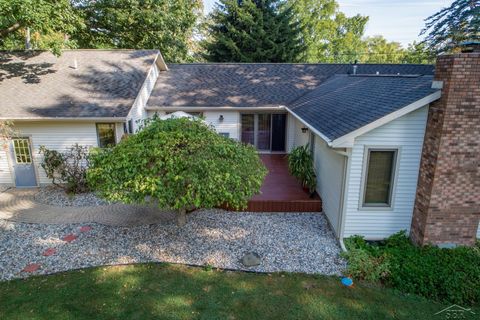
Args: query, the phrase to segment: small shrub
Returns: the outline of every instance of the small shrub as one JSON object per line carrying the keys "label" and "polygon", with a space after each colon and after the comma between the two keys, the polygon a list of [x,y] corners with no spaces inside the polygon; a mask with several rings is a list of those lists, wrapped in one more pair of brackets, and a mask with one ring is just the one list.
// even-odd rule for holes
{"label": "small shrub", "polygon": [[313,165],[313,158],[311,154],[309,149],[309,145],[295,147],[288,156],[288,164],[290,173],[295,177],[301,181],[303,187],[308,188],[311,193],[315,192],[316,184],[317,184],[315,171]]}
{"label": "small shrub", "polygon": [[89,162],[89,151],[88,147],[75,144],[66,151],[65,152],[61,152],[49,149],[44,146],[41,146],[39,151],[43,156],[42,167],[45,171],[47,177],[52,180],[53,184],[63,189],[68,193],[79,193],[88,192],[89,190],[86,178],[86,173]]}
{"label": "small shrub", "polygon": [[355,278],[375,282],[380,282],[406,293],[417,294],[436,301],[466,305],[473,305],[480,302],[480,256],[480,247],[460,247],[453,249],[442,249],[432,246],[417,247],[411,243],[404,231],[390,237],[382,243],[370,244],[360,237],[353,237],[346,240],[346,245],[349,250],[345,255],[349,263],[347,271]]}

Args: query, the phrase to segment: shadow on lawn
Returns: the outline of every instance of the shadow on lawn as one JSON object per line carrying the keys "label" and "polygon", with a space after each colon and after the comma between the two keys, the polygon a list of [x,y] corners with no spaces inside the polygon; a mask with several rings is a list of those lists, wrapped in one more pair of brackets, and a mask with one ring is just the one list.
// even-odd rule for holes
{"label": "shadow on lawn", "polygon": [[349,288],[342,287],[336,277],[307,276],[299,274],[276,274],[272,275],[221,271],[206,271],[202,269],[175,265],[145,264],[132,266],[103,267],[60,274],[44,277],[34,277],[25,281],[17,280],[0,284],[0,316],[8,318],[14,315],[18,318],[81,319],[297,319],[370,319],[403,318],[430,319],[442,306],[414,297],[398,296],[384,289],[363,287]]}

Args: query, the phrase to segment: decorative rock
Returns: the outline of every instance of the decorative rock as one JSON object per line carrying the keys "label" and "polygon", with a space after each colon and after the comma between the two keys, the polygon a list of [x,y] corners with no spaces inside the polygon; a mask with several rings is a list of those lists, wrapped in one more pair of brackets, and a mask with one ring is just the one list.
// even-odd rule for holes
{"label": "decorative rock", "polygon": [[242,257],[240,261],[244,266],[249,267],[257,266],[261,264],[261,258],[257,253],[253,252],[248,252]]}
{"label": "decorative rock", "polygon": [[87,232],[93,229],[91,226],[84,226],[80,227],[79,231],[83,233],[86,232]]}
{"label": "decorative rock", "polygon": [[34,263],[30,264],[28,264],[22,271],[22,272],[26,272],[31,273],[37,271],[39,268],[40,270],[41,265]]}
{"label": "decorative rock", "polygon": [[49,248],[45,250],[42,255],[45,256],[51,256],[56,253],[56,249],[54,248]]}
{"label": "decorative rock", "polygon": [[64,241],[69,243],[75,240],[76,238],[77,240],[77,236],[73,234],[69,234],[65,236],[61,239]]}
{"label": "decorative rock", "polygon": [[[231,212],[220,210],[197,210],[190,214],[186,225],[182,229],[176,226],[174,212],[161,223],[140,225],[131,227],[105,225],[91,222],[73,223],[24,223],[4,220],[0,219],[0,281],[28,277],[33,273],[22,272],[25,266],[35,261],[42,266],[33,274],[47,274],[81,268],[126,263],[160,262],[179,263],[201,266],[208,264],[215,268],[220,268],[261,272],[292,272],[313,273],[340,276],[347,263],[340,255],[341,249],[324,215],[320,213],[267,213]],[[247,267],[241,263],[240,258],[251,250],[261,254],[261,265]],[[49,247],[58,249],[54,255],[46,257],[42,256],[42,252]],[[65,242],[61,239],[70,234],[82,241]],[[87,225],[93,227],[87,234],[79,232],[80,228]]]}

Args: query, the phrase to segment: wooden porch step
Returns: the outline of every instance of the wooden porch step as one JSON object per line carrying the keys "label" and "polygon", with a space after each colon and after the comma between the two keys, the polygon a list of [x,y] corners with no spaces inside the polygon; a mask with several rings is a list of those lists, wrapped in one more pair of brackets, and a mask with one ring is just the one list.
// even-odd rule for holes
{"label": "wooden porch step", "polygon": [[248,208],[244,211],[257,212],[322,212],[322,203],[321,199],[312,199],[310,200],[250,200],[248,203]]}

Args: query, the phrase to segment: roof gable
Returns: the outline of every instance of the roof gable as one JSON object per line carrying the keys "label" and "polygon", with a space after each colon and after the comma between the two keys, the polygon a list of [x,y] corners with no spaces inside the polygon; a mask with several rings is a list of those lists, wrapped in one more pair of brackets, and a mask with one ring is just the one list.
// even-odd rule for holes
{"label": "roof gable", "polygon": [[[323,138],[332,144],[340,145],[347,135],[353,137],[364,133],[399,116],[423,106],[440,97],[440,91],[432,88],[433,76],[395,76],[337,75],[310,93],[301,97],[288,106],[289,110],[321,134]],[[370,125],[374,123],[379,125]]]}

